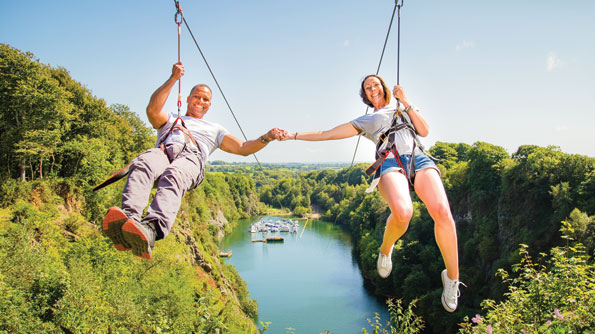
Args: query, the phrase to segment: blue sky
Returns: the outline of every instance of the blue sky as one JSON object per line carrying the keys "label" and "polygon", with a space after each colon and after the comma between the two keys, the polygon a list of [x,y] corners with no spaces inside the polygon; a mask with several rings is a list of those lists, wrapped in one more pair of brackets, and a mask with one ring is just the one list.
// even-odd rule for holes
{"label": "blue sky", "polygon": [[[430,135],[422,140],[429,147],[437,141],[472,144],[481,141],[503,146],[510,154],[523,144],[559,146],[564,152],[595,156],[595,100],[593,92],[595,88],[595,1],[471,1],[405,0],[401,13],[401,65],[400,81],[411,101],[418,106],[430,125]],[[185,16],[247,136],[254,139],[274,126],[296,131],[323,130],[350,121],[366,111],[358,96],[359,80],[376,70],[394,3],[388,0],[214,1],[180,0]],[[146,122],[145,109],[152,92],[166,80],[177,57],[177,36],[173,0],[115,1],[23,1],[3,1],[0,5],[0,42],[34,54],[43,63],[67,68],[72,76],[109,104],[126,104]],[[263,162],[350,162],[355,148],[356,138],[332,142],[294,142],[272,143],[257,155]],[[187,69],[181,85],[183,96],[194,83],[208,83],[214,90],[214,101],[206,119],[223,125],[241,139],[241,134],[214,83],[187,30],[182,28],[182,61]],[[396,25],[395,21],[380,73],[391,86],[396,82]],[[372,161],[373,144],[363,138],[355,161]],[[253,162],[254,157],[240,157],[217,151],[210,159]],[[175,91],[165,107],[176,113]]]}

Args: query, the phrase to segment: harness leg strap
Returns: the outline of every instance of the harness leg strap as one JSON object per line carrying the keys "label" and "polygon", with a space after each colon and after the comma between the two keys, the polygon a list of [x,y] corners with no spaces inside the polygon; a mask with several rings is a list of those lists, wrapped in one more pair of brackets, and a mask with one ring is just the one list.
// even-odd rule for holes
{"label": "harness leg strap", "polygon": [[390,150],[387,150],[383,151],[374,163],[366,169],[366,174],[369,176],[375,173],[382,164],[386,159],[388,155],[389,151]]}

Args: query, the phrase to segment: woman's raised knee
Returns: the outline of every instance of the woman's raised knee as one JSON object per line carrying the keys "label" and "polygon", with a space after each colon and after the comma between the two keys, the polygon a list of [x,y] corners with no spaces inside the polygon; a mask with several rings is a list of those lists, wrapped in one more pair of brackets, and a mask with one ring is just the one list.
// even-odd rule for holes
{"label": "woman's raised knee", "polygon": [[404,223],[408,225],[408,224],[412,217],[413,213],[413,207],[408,205],[398,205],[391,208],[391,213],[393,220],[394,220],[400,224]]}
{"label": "woman's raised knee", "polygon": [[389,226],[396,229],[403,230],[403,234],[408,228],[410,219],[404,219],[401,216],[401,220],[397,219],[392,213],[387,220],[387,227]]}

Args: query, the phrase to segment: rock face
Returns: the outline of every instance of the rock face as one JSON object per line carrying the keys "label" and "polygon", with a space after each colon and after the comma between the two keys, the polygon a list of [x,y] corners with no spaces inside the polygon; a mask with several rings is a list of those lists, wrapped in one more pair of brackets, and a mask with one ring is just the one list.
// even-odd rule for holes
{"label": "rock face", "polygon": [[218,241],[222,239],[224,237],[225,233],[225,227],[227,223],[228,225],[228,221],[221,210],[218,210],[217,213],[213,219],[207,222],[208,225],[212,225],[216,227],[217,228],[217,232],[215,236]]}
{"label": "rock face", "polygon": [[188,220],[185,219],[180,222],[180,225],[178,229],[173,229],[172,234],[179,240],[189,247],[189,253],[191,257],[193,264],[202,267],[206,272],[210,272],[212,269],[212,265],[207,262],[204,257],[198,246],[198,242],[194,236]]}
{"label": "rock face", "polygon": [[[220,268],[217,270],[214,269],[222,264],[218,256],[213,256],[213,254],[206,253],[204,248],[199,245],[200,241],[195,236],[190,222],[186,219],[182,219],[177,228],[172,229],[172,234],[181,242],[188,246],[188,251],[187,255],[194,266],[198,267],[204,271],[203,278],[205,276],[211,287],[220,290],[221,296],[226,298],[227,300],[231,300],[241,308],[242,304],[229,278],[222,274]],[[221,240],[224,236],[225,226],[228,222],[221,210],[218,210],[216,214],[212,214],[216,217],[206,223],[217,228],[216,240]],[[184,216],[183,211],[181,216]]]}

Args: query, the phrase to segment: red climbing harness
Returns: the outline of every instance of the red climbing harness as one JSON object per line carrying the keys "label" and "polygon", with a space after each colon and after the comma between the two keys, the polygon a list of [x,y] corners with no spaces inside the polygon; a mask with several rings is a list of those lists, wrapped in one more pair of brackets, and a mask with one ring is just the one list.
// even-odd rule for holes
{"label": "red climbing harness", "polygon": [[[415,128],[408,118],[404,117],[401,111],[397,110],[390,126],[380,137],[376,147],[376,161],[365,170],[368,176],[374,174],[374,180],[377,180],[380,176],[380,167],[387,158],[390,152],[392,152],[397,163],[411,184],[413,185],[415,177],[415,151],[418,147],[423,152],[432,158],[430,155],[424,152],[424,148],[419,139]],[[412,154],[410,161],[408,170],[404,167],[395,143],[395,134],[399,131],[410,131],[413,137]]]}

